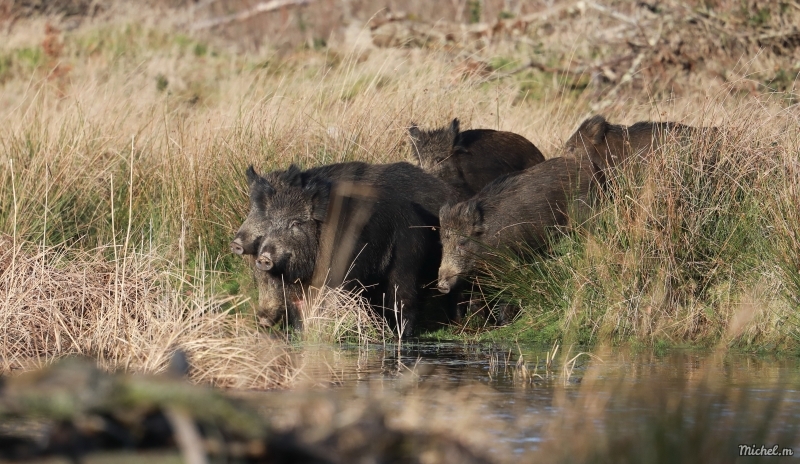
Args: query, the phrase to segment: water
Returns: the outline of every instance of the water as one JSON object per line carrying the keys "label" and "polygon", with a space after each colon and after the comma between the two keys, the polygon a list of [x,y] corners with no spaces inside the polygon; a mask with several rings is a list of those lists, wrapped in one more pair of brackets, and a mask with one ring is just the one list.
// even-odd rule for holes
{"label": "water", "polygon": [[[454,424],[470,423],[492,437],[492,448],[508,450],[515,455],[532,455],[566,443],[591,454],[598,445],[606,454],[621,446],[642,455],[664,445],[667,455],[677,458],[711,452],[737,458],[740,444],[778,446],[800,458],[800,361],[795,358],[772,359],[749,356],[677,351],[661,356],[608,349],[578,356],[574,363],[569,363],[579,352],[575,349],[557,349],[554,361],[548,363],[554,347],[507,347],[454,343],[407,343],[400,348],[379,346],[333,350],[319,368],[336,373],[326,381],[352,401],[383,395],[403,410],[412,397],[415,404],[430,398],[431,409],[420,414],[437,414],[436,420],[446,421],[449,413]],[[457,407],[442,406],[441,396],[452,396]]]}

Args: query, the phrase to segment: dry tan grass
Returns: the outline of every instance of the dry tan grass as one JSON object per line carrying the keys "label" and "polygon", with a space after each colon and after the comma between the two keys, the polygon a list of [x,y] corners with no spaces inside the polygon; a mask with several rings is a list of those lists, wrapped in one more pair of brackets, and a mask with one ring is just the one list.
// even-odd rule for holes
{"label": "dry tan grass", "polygon": [[208,289],[186,282],[175,286],[176,275],[170,276],[157,256],[128,255],[115,262],[104,258],[100,249],[92,253],[80,253],[67,260],[57,254],[14,246],[13,237],[3,236],[0,240],[0,325],[2,329],[2,371],[6,373],[70,355],[92,356],[109,368],[155,373],[164,371],[174,350],[180,348],[186,352],[192,365],[191,376],[195,381],[230,388],[272,388],[291,384],[297,374],[287,346],[279,341],[267,338],[253,329],[251,317],[220,310],[221,304],[238,303],[232,298],[222,299],[206,293]]}
{"label": "dry tan grass", "polygon": [[[643,181],[630,181],[613,189],[612,216],[618,227],[617,231],[604,234],[602,248],[619,255],[609,259],[608,254],[600,260],[610,267],[619,266],[615,279],[633,284],[618,286],[619,295],[610,299],[628,303],[606,313],[600,331],[625,330],[637,337],[652,338],[665,337],[672,340],[719,340],[741,303],[739,295],[745,289],[772,286],[772,292],[762,290],[760,313],[765,315],[777,310],[769,305],[780,297],[774,292],[776,282],[768,277],[753,277],[752,270],[764,266],[763,272],[770,272],[772,265],[757,262],[766,257],[763,240],[770,235],[770,221],[764,218],[774,206],[770,202],[775,183],[783,180],[782,164],[796,153],[783,128],[787,122],[781,115],[770,116],[771,126],[760,125],[758,112],[739,107],[722,125],[723,133],[714,139],[696,140],[687,146],[676,141],[655,154]],[[628,172],[628,180],[636,176]]]}
{"label": "dry tan grass", "polygon": [[396,334],[385,318],[371,307],[369,302],[362,296],[360,291],[351,292],[338,288],[324,287],[320,290],[309,288],[301,312],[303,324],[302,339],[307,342],[315,343],[348,342],[360,345],[366,345],[370,343],[383,343]]}

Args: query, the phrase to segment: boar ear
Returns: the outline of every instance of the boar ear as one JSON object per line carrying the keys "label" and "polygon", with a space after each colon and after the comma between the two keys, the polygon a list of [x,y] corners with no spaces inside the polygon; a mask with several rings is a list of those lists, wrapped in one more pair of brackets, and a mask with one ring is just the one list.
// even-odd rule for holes
{"label": "boar ear", "polygon": [[478,205],[476,201],[467,201],[465,206],[464,213],[472,227],[473,235],[481,235],[483,232],[483,212],[482,208]]}
{"label": "boar ear", "polygon": [[460,124],[458,118],[454,118],[451,123],[449,127],[449,132],[452,138],[454,147],[456,145],[459,139],[460,128]]}
{"label": "boar ear", "polygon": [[275,190],[268,180],[260,176],[256,175],[251,180],[249,175],[248,180],[250,183],[250,200],[252,204],[260,205],[264,203],[267,196],[272,196],[275,192]]}
{"label": "boar ear", "polygon": [[246,176],[248,184],[248,186],[252,186],[258,179],[260,177],[256,172],[253,165],[251,164],[248,168],[246,172]]}
{"label": "boar ear", "polygon": [[452,208],[452,204],[446,203],[440,207],[439,212],[439,218],[440,220],[449,214]]}
{"label": "boar ear", "polygon": [[599,115],[596,115],[583,121],[578,130],[583,136],[587,138],[595,144],[601,144],[609,128],[609,124],[603,116]]}
{"label": "boar ear", "polygon": [[311,205],[311,214],[313,219],[317,221],[323,221],[326,219],[331,187],[330,181],[320,178],[315,177],[310,179],[304,188],[304,190],[310,195]]}
{"label": "boar ear", "polygon": [[421,131],[417,124],[416,123],[412,121],[408,130],[410,137],[416,141],[422,140],[421,139],[421,135],[422,137]]}
{"label": "boar ear", "polygon": [[257,174],[252,164],[247,169],[246,173],[248,185],[252,191],[259,191],[263,193],[270,194],[274,193],[274,189],[270,183],[264,178]]}
{"label": "boar ear", "polygon": [[303,185],[302,171],[297,165],[291,164],[287,170],[281,176],[286,184],[292,186],[298,187]]}

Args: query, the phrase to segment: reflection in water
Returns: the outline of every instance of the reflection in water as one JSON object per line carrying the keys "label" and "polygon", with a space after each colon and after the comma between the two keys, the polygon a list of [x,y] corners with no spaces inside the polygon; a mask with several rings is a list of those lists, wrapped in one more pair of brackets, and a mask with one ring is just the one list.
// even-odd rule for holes
{"label": "reflection in water", "polygon": [[[329,378],[343,404],[379,397],[394,404],[401,415],[419,415],[413,420],[428,424],[433,421],[449,425],[454,433],[487,434],[483,441],[496,457],[505,456],[512,461],[526,455],[550,462],[578,462],[624,458],[630,462],[668,461],[729,462],[738,459],[739,444],[778,445],[800,455],[800,373],[797,359],[771,360],[745,356],[676,352],[666,356],[605,350],[580,357],[565,370],[565,363],[575,358],[576,350],[557,351],[554,362],[549,361],[554,350],[527,348],[502,349],[494,346],[451,343],[404,344],[401,350],[386,346],[330,351],[324,348],[305,350],[309,361],[303,370],[312,384]],[[271,392],[267,396],[296,394],[291,392]]]}
{"label": "reflection in water", "polygon": [[[0,460],[34,458],[53,454],[77,457],[114,449],[175,448],[172,431],[183,426],[182,454],[198,449],[227,462],[412,462],[447,464],[513,462],[736,462],[741,451],[800,454],[800,374],[797,359],[776,360],[679,352],[664,357],[607,350],[579,356],[573,350],[503,349],[486,345],[440,344],[407,344],[401,348],[376,346],[348,349],[301,345],[295,347],[289,364],[300,385],[287,391],[217,390],[191,384],[176,376],[144,376],[104,372],[92,360],[72,359],[6,379],[0,390]],[[763,457],[771,463],[791,459],[786,455]],[[748,456],[747,463],[764,456]]]}

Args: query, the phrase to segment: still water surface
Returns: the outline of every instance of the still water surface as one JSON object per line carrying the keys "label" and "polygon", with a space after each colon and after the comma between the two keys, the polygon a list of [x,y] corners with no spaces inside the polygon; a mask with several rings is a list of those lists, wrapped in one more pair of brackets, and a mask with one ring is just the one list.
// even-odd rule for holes
{"label": "still water surface", "polygon": [[[497,445],[519,455],[535,454],[548,441],[575,441],[575,446],[581,446],[580,439],[593,440],[622,437],[659,442],[664,432],[682,444],[682,434],[722,448],[722,452],[736,457],[738,443],[774,445],[793,450],[794,460],[800,460],[800,361],[796,358],[775,358],[676,351],[661,356],[608,349],[578,356],[574,363],[569,363],[580,351],[559,349],[553,361],[546,363],[554,347],[507,347],[454,343],[405,343],[402,348],[379,346],[334,350],[323,364],[326,370],[334,369],[333,387],[357,398],[373,396],[378,389],[382,394],[412,390],[423,396],[444,390],[455,392],[470,389],[468,404],[448,410],[435,409],[435,414],[453,414],[454,426],[483,427],[487,433],[494,435]],[[395,401],[403,403],[405,396],[397,393]]]}

